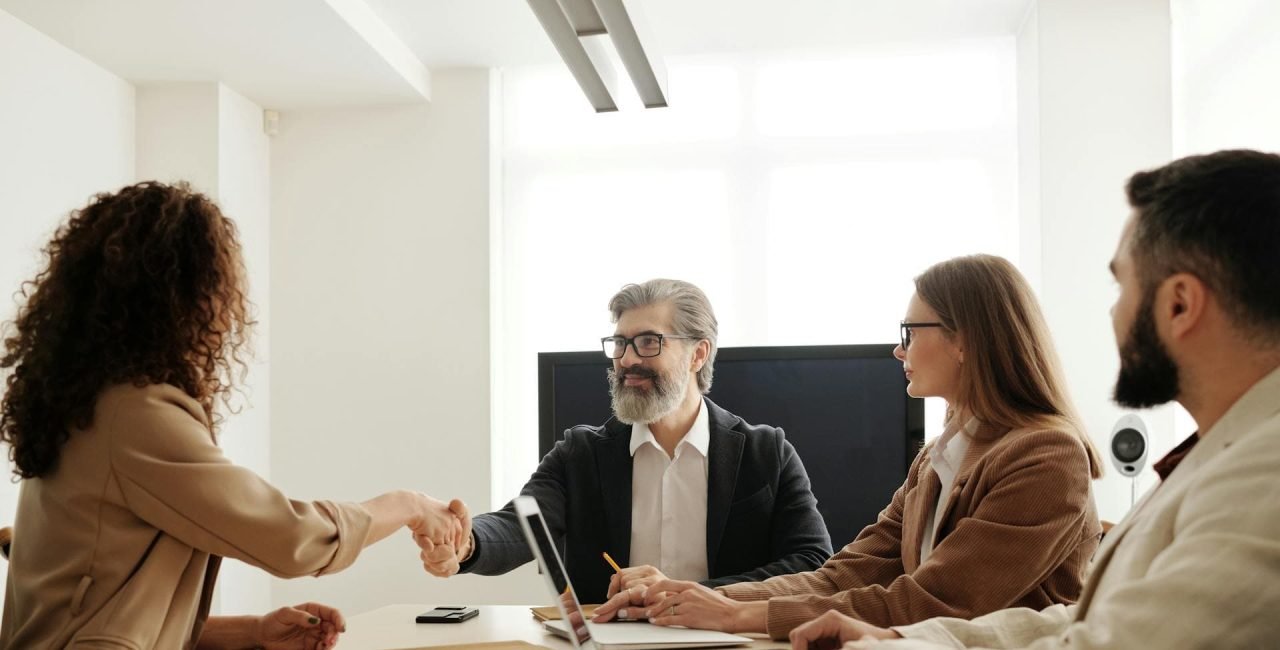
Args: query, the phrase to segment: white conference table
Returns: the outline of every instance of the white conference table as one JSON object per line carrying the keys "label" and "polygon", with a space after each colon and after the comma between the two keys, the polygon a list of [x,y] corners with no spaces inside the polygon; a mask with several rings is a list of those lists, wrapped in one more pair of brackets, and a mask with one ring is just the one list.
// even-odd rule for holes
{"label": "white conference table", "polygon": [[[434,605],[401,604],[387,606],[347,618],[347,632],[341,636],[338,645],[339,650],[400,650],[433,646],[470,644],[503,641],[523,641],[555,650],[572,650],[567,640],[544,631],[540,622],[533,617],[529,606],[479,606],[479,616],[461,623],[445,624],[419,624],[414,621],[417,615],[432,609]],[[737,650],[773,650],[789,648],[789,644],[772,641],[762,635],[751,635],[759,637],[749,646],[738,646]]]}

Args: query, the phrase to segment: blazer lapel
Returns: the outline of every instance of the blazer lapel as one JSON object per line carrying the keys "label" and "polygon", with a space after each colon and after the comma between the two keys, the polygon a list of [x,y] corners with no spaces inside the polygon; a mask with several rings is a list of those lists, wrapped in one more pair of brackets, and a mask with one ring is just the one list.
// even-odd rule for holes
{"label": "blazer lapel", "polygon": [[630,427],[615,420],[610,420],[606,427],[605,434],[594,441],[595,454],[602,498],[610,536],[610,555],[615,557],[623,566],[629,566],[630,537],[632,510],[632,484],[633,468],[630,450]]}
{"label": "blazer lapel", "polygon": [[708,467],[706,536],[707,564],[709,570],[714,576],[717,556],[723,536],[731,506],[745,440],[744,434],[731,430],[732,420],[725,411],[705,399],[705,404],[709,409],[710,440],[708,448]]}
{"label": "blazer lapel", "polygon": [[1280,370],[1275,370],[1262,379],[1237,400],[1186,456],[1168,478],[1149,490],[1119,523],[1108,532],[1096,554],[1075,613],[1075,621],[1084,619],[1110,562],[1125,536],[1142,518],[1152,512],[1176,507],[1185,496],[1184,484],[1193,480],[1198,469],[1209,462],[1243,436],[1258,431],[1258,423],[1280,411],[1280,405],[1274,397],[1280,390]]}
{"label": "blazer lapel", "polygon": [[[980,425],[976,435],[969,438],[967,447],[959,470],[948,494],[938,494],[938,499],[947,498],[946,505],[935,522],[933,533],[933,545],[936,547],[947,522],[957,506],[957,498],[973,474],[979,460],[999,442],[1004,437],[998,436],[996,430]],[[936,508],[937,500],[932,500],[929,507]],[[936,472],[930,472],[936,477]]]}
{"label": "blazer lapel", "polygon": [[1095,595],[1100,580],[1120,543],[1136,523],[1152,512],[1175,506],[1167,503],[1170,499],[1179,500],[1184,496],[1179,488],[1184,482],[1192,480],[1196,470],[1231,444],[1239,436],[1241,429],[1228,429],[1216,440],[1210,437],[1198,442],[1168,478],[1149,489],[1120,522],[1107,532],[1097,552],[1076,608],[1076,620],[1083,620]]}
{"label": "blazer lapel", "polygon": [[1075,609],[1074,620],[1078,621],[1083,620],[1090,606],[1097,589],[1099,579],[1105,572],[1120,542],[1131,528],[1134,517],[1143,506],[1154,497],[1154,492],[1150,491],[1132,508],[1129,514],[1104,535],[1103,539],[1088,569],[1087,577]]}
{"label": "blazer lapel", "polygon": [[915,487],[907,493],[903,507],[901,541],[900,551],[904,569],[908,574],[919,568],[923,533],[928,514],[932,512],[941,488],[940,479],[925,458],[916,468],[919,475]]}

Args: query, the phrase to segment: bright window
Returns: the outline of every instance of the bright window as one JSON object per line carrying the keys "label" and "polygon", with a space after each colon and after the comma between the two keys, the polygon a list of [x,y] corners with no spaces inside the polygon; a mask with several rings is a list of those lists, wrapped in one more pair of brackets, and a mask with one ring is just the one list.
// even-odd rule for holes
{"label": "bright window", "polygon": [[[723,58],[667,59],[671,108],[595,115],[563,67],[514,68],[503,71],[502,217],[495,231],[494,446],[494,502],[499,505],[517,492],[537,463],[537,352],[596,349],[599,337],[612,333],[606,302],[624,284],[663,276],[689,280],[709,293],[721,325],[721,346],[892,343],[912,289],[911,279],[932,263],[963,254],[987,251],[1017,261],[1014,53],[1012,39],[997,39],[923,51],[883,51],[761,61]],[[928,405],[929,434],[939,433],[940,405]]]}

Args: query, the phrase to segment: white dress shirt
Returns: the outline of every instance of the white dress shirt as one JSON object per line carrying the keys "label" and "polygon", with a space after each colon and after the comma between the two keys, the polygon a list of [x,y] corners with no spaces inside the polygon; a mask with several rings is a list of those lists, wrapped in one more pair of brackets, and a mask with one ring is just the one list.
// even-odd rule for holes
{"label": "white dress shirt", "polygon": [[707,457],[710,435],[707,408],[700,401],[698,414],[691,428],[676,446],[673,459],[660,447],[646,423],[633,424],[630,446],[633,462],[631,542],[629,562],[631,566],[653,565],[671,579],[701,581],[709,578],[706,548],[707,488],[708,466]]}
{"label": "white dress shirt", "polygon": [[935,509],[932,515],[927,521],[922,539],[920,558],[921,563],[927,560],[933,549],[937,522],[943,515],[950,498],[953,485],[969,445],[971,435],[976,432],[979,425],[977,418],[970,418],[963,427],[959,426],[957,417],[944,431],[935,445],[930,449],[929,458],[931,466],[940,479],[941,487]]}

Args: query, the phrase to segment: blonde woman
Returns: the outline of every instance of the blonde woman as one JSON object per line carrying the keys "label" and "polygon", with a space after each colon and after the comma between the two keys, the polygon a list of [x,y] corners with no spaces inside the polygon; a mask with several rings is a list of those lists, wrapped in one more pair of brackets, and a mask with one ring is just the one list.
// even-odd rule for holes
{"label": "blonde woman", "polygon": [[597,621],[642,614],[659,624],[758,633],[784,640],[793,628],[831,610],[880,626],[908,624],[937,616],[969,618],[1007,607],[1040,607],[1075,601],[1080,595],[1084,571],[1098,543],[1101,531],[1091,494],[1090,481],[1100,475],[1099,455],[1074,415],[1041,311],[1025,279],[1006,259],[983,255],[953,259],[933,266],[920,275],[900,328],[901,343],[893,352],[903,364],[910,396],[944,398],[948,405],[945,431],[919,453],[904,483],[877,520],[817,570],[709,589],[693,583],[666,581],[621,593],[596,611]]}

